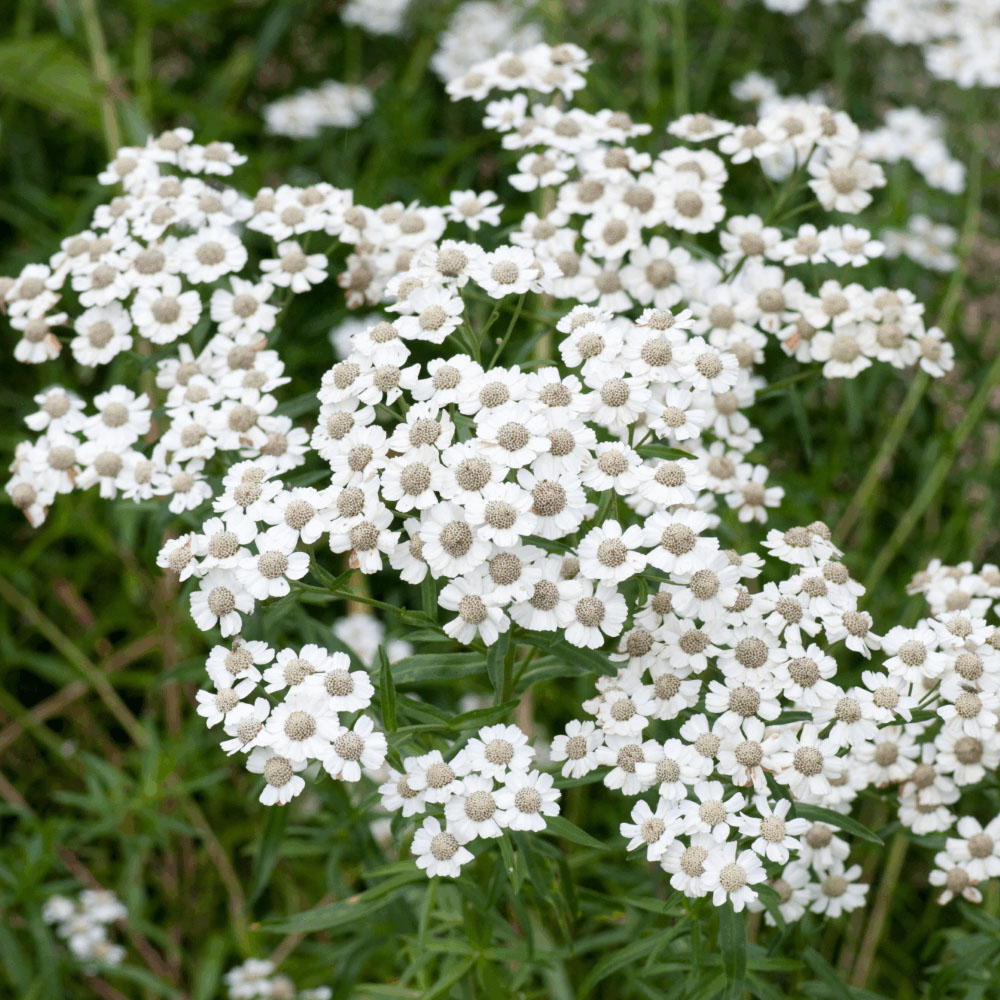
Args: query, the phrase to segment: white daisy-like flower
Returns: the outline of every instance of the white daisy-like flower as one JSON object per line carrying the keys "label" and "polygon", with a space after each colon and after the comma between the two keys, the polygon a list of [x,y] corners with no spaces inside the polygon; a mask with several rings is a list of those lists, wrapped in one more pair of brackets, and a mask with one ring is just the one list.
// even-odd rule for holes
{"label": "white daisy-like flower", "polygon": [[462,779],[462,791],[445,802],[445,813],[448,829],[453,831],[458,838],[465,842],[481,837],[487,839],[501,836],[505,814],[497,805],[494,795],[494,782],[492,777],[475,774]]}
{"label": "white daisy-like flower", "polygon": [[564,733],[554,737],[550,750],[550,759],[557,762],[564,761],[561,774],[565,778],[580,778],[592,771],[598,764],[596,752],[602,745],[605,738],[604,731],[596,727],[595,723],[589,720],[571,720],[566,727]]}
{"label": "white daisy-like flower", "polygon": [[246,762],[247,771],[264,775],[265,785],[258,800],[265,805],[285,805],[304,790],[305,780],[296,773],[305,769],[307,761],[303,759],[290,759],[276,753],[270,747],[256,746],[250,753]]}
{"label": "white daisy-like flower", "polygon": [[317,697],[317,691],[303,685],[290,691],[283,702],[271,712],[265,725],[269,737],[268,744],[275,752],[292,759],[305,759],[324,760],[329,754],[331,741],[336,738],[341,729],[337,714],[328,698]]}
{"label": "white daisy-like flower", "polygon": [[494,796],[497,807],[503,811],[502,824],[513,830],[540,831],[546,827],[545,816],[558,816],[560,792],[553,785],[552,775],[535,770],[527,771],[510,771],[504,776],[502,786],[498,788]]}
{"label": "white daisy-like flower", "polygon": [[753,851],[745,850],[738,853],[737,845],[732,841],[718,845],[710,851],[704,862],[704,879],[707,890],[711,892],[714,905],[721,906],[728,901],[738,913],[757,898],[757,892],[751,887],[766,881],[766,873],[760,859]]}
{"label": "white daisy-like flower", "polygon": [[643,544],[644,530],[638,525],[633,525],[624,530],[618,520],[608,520],[590,530],[581,541],[578,548],[581,572],[590,579],[603,583],[614,585],[642,571],[646,564],[645,556],[637,549]]}
{"label": "white daisy-like flower", "polygon": [[243,557],[236,571],[237,578],[249,595],[257,601],[287,595],[290,590],[289,580],[299,580],[309,571],[309,554],[304,552],[288,551],[287,537],[279,531],[269,529],[257,535],[254,541],[258,551]]}
{"label": "white daisy-like flower", "polygon": [[528,743],[528,736],[515,725],[496,724],[479,730],[478,737],[470,739],[463,751],[467,764],[474,770],[485,776],[502,780],[508,770],[528,770],[536,751]]}
{"label": "white daisy-like flower", "polygon": [[629,839],[626,850],[631,851],[642,846],[646,847],[646,859],[650,862],[659,862],[671,841],[683,832],[683,826],[670,803],[661,800],[654,811],[644,800],[639,800],[633,807],[631,813],[631,823],[620,823],[620,831],[622,836]]}
{"label": "white daisy-like flower", "polygon": [[254,608],[254,598],[244,588],[233,573],[222,570],[212,570],[199,580],[199,589],[193,591],[190,597],[191,615],[197,627],[205,632],[218,625],[223,638],[236,634],[241,630],[242,622],[241,614],[251,614]]}
{"label": "white daisy-like flower", "polygon": [[862,875],[861,866],[856,864],[846,869],[842,861],[836,861],[831,867],[822,872],[822,876],[819,882],[810,884],[809,889],[813,898],[810,908],[813,912],[824,914],[831,919],[864,906],[869,885],[855,881]]}
{"label": "white daisy-like flower", "polygon": [[387,745],[385,735],[374,731],[374,722],[368,715],[361,715],[351,728],[339,726],[327,752],[322,761],[324,769],[336,779],[355,783],[361,779],[362,767],[369,771],[373,771],[381,767],[385,760]]}
{"label": "white daisy-like flower", "polygon": [[428,816],[415,834],[411,847],[411,852],[415,857],[417,866],[426,871],[429,877],[443,876],[448,877],[458,877],[462,866],[473,859],[473,855],[463,845],[451,829],[443,830],[437,817]]}

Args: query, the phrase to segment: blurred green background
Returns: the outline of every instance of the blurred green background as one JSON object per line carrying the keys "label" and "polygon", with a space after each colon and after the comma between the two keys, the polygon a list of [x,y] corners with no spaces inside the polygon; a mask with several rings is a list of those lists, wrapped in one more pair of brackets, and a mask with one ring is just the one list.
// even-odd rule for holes
{"label": "blurred green background", "polygon": [[[220,753],[192,708],[207,646],[154,562],[170,516],[103,502],[91,493],[62,499],[38,532],[0,503],[0,963],[10,997],[92,997],[39,916],[41,900],[91,877],[121,893],[131,911],[132,947],[119,989],[127,996],[220,996],[219,974],[248,955],[294,952],[299,985],[331,983],[337,997],[424,995],[376,990],[410,962],[447,962],[446,947],[426,958],[425,886],[414,888],[406,906],[360,911],[364,935],[342,928],[301,939],[256,931],[256,920],[287,915],[359,891],[361,872],[392,861],[358,819],[358,808],[333,781],[291,814],[258,806],[250,779]],[[751,415],[766,437],[760,454],[787,495],[773,526],[848,518],[837,538],[856,577],[875,584],[866,604],[878,624],[912,623],[923,609],[903,592],[910,575],[931,559],[997,561],[1000,386],[993,366],[1000,342],[997,96],[930,84],[918,56],[848,29],[858,5],[813,6],[795,19],[768,13],[758,3],[541,2],[527,14],[544,22],[548,41],[577,41],[595,57],[582,106],[623,108],[654,125],[654,137],[685,107],[739,120],[751,110],[730,98],[730,83],[752,69],[774,77],[785,94],[821,88],[864,127],[875,127],[887,107],[914,104],[944,116],[951,153],[970,165],[970,191],[957,197],[931,190],[908,164],[895,165],[864,222],[876,234],[920,211],[962,229],[964,264],[955,274],[933,274],[904,259],[870,264],[862,280],[912,288],[957,345],[957,371],[930,387],[881,364],[848,384],[811,379],[763,395]],[[189,124],[199,141],[229,140],[250,158],[234,180],[242,188],[325,179],[373,205],[395,199],[443,203],[452,189],[497,188],[496,167],[513,161],[480,126],[477,104],[451,103],[427,65],[456,2],[415,2],[402,41],[343,26],[333,1],[7,0],[0,32],[0,275],[49,256],[62,237],[83,228],[106,192],[94,179],[118,143],[140,143],[151,130]],[[891,998],[1000,996],[1000,904],[994,886],[981,910],[926,904],[927,852],[903,845],[890,858],[905,874],[880,918],[877,955],[866,960],[866,987]],[[505,995],[561,996],[578,987],[595,961],[672,918],[620,908],[622,895],[652,895],[651,874],[620,851],[608,854],[581,890],[579,923],[563,929],[542,875],[516,918],[557,956],[538,963],[522,983],[510,972],[472,895],[440,894],[445,930],[480,921],[481,961]],[[260,109],[269,101],[330,78],[372,86],[377,109],[356,128],[298,142],[264,134]],[[293,379],[283,399],[315,392],[317,374],[333,361],[327,331],[349,315],[333,282],[293,305],[282,334],[282,356]],[[11,330],[1,323],[8,355],[0,388],[0,451],[11,456],[36,392],[53,381],[98,386],[135,377],[124,358],[107,373],[82,372],[65,359],[38,369],[14,365]],[[804,921],[783,947],[807,944],[846,977],[856,966],[867,926],[855,920],[826,925]],[[567,796],[568,815],[579,814],[586,790],[588,829],[616,845],[620,807],[591,788]],[[641,968],[623,964],[592,996],[662,996]],[[808,989],[765,965],[758,976],[784,996],[871,996],[836,990],[818,974]],[[573,711],[573,690],[542,687],[547,716],[562,721]],[[729,210],[754,211],[759,189],[734,176]],[[871,852],[866,861],[875,899],[887,853]],[[767,369],[775,381],[797,372],[797,366],[775,356]],[[559,861],[546,857],[543,877],[560,878]],[[449,703],[448,693],[430,685],[419,694]],[[469,692],[488,690],[485,678],[465,681]],[[516,191],[499,186],[500,201],[516,204]],[[890,430],[901,407],[913,415]],[[376,584],[391,602],[392,580]]]}

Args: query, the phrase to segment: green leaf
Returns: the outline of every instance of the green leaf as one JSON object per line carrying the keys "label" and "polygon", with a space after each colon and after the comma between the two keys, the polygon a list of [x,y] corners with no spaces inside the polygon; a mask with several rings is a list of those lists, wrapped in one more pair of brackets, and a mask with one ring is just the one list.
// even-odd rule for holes
{"label": "green leaf", "polygon": [[290,812],[287,808],[272,807],[268,811],[259,847],[253,861],[250,885],[248,892],[248,903],[252,903],[258,899],[266,887],[280,855],[281,845]]}
{"label": "green leaf", "polygon": [[509,834],[505,831],[499,839],[499,845],[503,864],[512,885],[515,894],[519,893],[525,874],[525,867],[520,852],[515,853]]}
{"label": "green leaf", "polygon": [[342,586],[353,574],[355,570],[348,570],[335,577],[320,564],[317,559],[313,558],[310,564],[310,571],[320,582],[324,587],[333,592],[338,591]]}
{"label": "green leaf", "polygon": [[8,95],[49,113],[74,120],[77,124],[96,130],[100,127],[100,111],[99,104],[101,89],[86,63],[76,55],[66,42],[54,35],[38,34],[0,45],[0,89]]}
{"label": "green leaf", "polygon": [[498,640],[488,647],[486,659],[487,672],[496,696],[495,700],[498,704],[503,698],[505,691],[505,662],[510,645],[510,628],[508,631],[499,635]]}
{"label": "green leaf", "polygon": [[473,710],[452,718],[448,724],[448,728],[454,731],[460,731],[477,728],[497,723],[508,717],[518,705],[519,701],[514,699],[491,708]]}
{"label": "green leaf", "polygon": [[380,662],[380,691],[381,709],[383,725],[386,732],[393,732],[396,728],[396,691],[392,676],[391,667],[383,645],[378,648],[378,658]]}
{"label": "green leaf", "polygon": [[842,981],[835,969],[812,947],[806,947],[802,952],[802,957],[814,972],[830,989],[832,996],[839,1000],[852,1000],[851,994],[847,987]]}
{"label": "green leaf", "polygon": [[786,922],[780,910],[779,906],[781,898],[777,891],[768,885],[758,885],[754,887],[760,901],[770,915],[771,915],[779,929],[783,931],[786,927]]}
{"label": "green leaf", "polygon": [[552,634],[539,632],[525,631],[519,634],[518,641],[542,650],[573,666],[576,673],[586,673],[615,674],[618,670],[605,654],[597,650],[578,648]]}
{"label": "green leaf", "polygon": [[851,817],[827,808],[811,804],[795,803],[792,810],[796,816],[815,822],[819,822],[840,829],[861,839],[874,844],[882,845],[884,841],[861,823]]}
{"label": "green leaf", "polygon": [[358,922],[366,918],[377,909],[389,903],[398,890],[419,881],[426,881],[426,874],[415,866],[411,870],[389,879],[379,885],[344,900],[302,912],[283,920],[266,921],[259,926],[262,931],[281,934],[298,933],[309,933],[319,930],[327,930]]}
{"label": "green leaf", "polygon": [[429,572],[425,574],[420,586],[422,609],[427,616],[438,622],[438,592],[437,583]]}
{"label": "green leaf", "polygon": [[608,846],[562,816],[546,817],[546,825],[545,832],[560,838],[582,846],[601,851],[607,850]]}
{"label": "green leaf", "polygon": [[718,943],[726,978],[725,1000],[742,1000],[746,987],[747,963],[747,946],[744,913],[735,911],[731,901],[727,900],[724,906],[719,908],[719,934]]}
{"label": "green leaf", "polygon": [[590,997],[595,986],[618,970],[636,962],[658,945],[657,935],[646,935],[621,948],[610,948],[605,956],[594,965],[580,986],[576,995],[579,1000]]}
{"label": "green leaf", "polygon": [[674,461],[681,459],[689,459],[694,457],[691,453],[677,448],[660,445],[650,444],[639,447],[636,449],[639,455],[644,458],[659,458]]}
{"label": "green leaf", "polygon": [[[419,653],[414,656],[408,656],[396,661],[392,666],[392,676],[397,684],[407,684],[430,683],[451,680],[456,677],[471,677],[482,674],[485,668],[482,653]],[[440,636],[435,636],[435,640],[440,640]]]}

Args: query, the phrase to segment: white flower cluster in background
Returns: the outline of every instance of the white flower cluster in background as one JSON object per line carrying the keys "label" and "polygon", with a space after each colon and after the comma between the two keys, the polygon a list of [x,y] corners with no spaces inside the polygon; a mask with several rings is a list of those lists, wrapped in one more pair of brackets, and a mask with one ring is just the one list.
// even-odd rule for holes
{"label": "white flower cluster in background", "polygon": [[74,899],[59,895],[51,896],[43,905],[42,916],[44,921],[55,926],[57,935],[64,940],[75,957],[83,963],[104,966],[120,965],[125,956],[125,949],[120,945],[108,940],[107,929],[110,924],[126,919],[127,909],[113,892],[106,890],[84,890]]}
{"label": "white flower cluster in background", "polygon": [[229,1000],[329,1000],[333,991],[328,987],[317,987],[309,989],[298,989],[288,975],[276,973],[276,967],[272,961],[252,958],[225,973],[224,980],[227,987]]}
{"label": "white flower cluster in background", "polygon": [[[1000,9],[996,0],[865,0],[862,15],[856,23],[865,31],[884,38],[897,46],[918,46],[929,73],[938,78],[954,82],[964,89],[979,87],[991,88],[1000,86]],[[761,0],[767,9],[789,15],[799,14],[809,6],[811,0]],[[852,0],[821,0],[826,7]]]}
{"label": "white flower cluster in background", "polygon": [[406,15],[411,0],[349,0],[340,11],[341,18],[345,24],[359,27],[372,34],[393,36],[401,34],[405,26]]}
{"label": "white flower cluster in background", "polygon": [[316,137],[326,128],[353,128],[373,111],[374,103],[371,91],[362,85],[346,84],[329,79],[315,88],[303,89],[294,94],[271,103],[262,110],[268,132],[297,139]]}
{"label": "white flower cluster in background", "polygon": [[[943,121],[937,117],[925,114],[915,107],[893,108],[885,112],[885,125],[874,130],[858,132],[858,146],[872,160],[888,164],[908,160],[930,186],[957,195],[965,190],[966,174],[965,165],[950,154],[943,138]],[[803,104],[824,104],[818,93],[805,96],[781,96],[772,80],[756,72],[752,72],[732,84],[731,91],[734,97],[754,103],[760,116],[779,121],[786,115],[795,116]],[[793,167],[794,159],[786,153],[762,160],[762,167],[772,179],[784,179]]]}
{"label": "white flower cluster in background", "polygon": [[926,216],[917,214],[909,218],[905,231],[885,230],[880,234],[886,248],[886,256],[892,258],[904,255],[921,265],[930,269],[949,273],[959,266],[959,260],[955,253],[958,236],[957,230],[950,225],[934,222]]}
{"label": "white flower cluster in background", "polygon": [[965,89],[976,87],[993,88],[1000,85],[1000,8],[995,0],[870,0],[866,0],[862,25],[868,31],[886,38],[896,45],[915,45],[920,48],[927,68],[933,76],[950,81]]}
{"label": "white flower cluster in background", "polygon": [[539,24],[523,20],[525,4],[516,2],[489,0],[467,0],[455,9],[444,32],[438,37],[438,47],[431,60],[431,67],[441,79],[447,82],[477,64],[504,50],[518,52],[526,50],[542,42],[543,32]]}

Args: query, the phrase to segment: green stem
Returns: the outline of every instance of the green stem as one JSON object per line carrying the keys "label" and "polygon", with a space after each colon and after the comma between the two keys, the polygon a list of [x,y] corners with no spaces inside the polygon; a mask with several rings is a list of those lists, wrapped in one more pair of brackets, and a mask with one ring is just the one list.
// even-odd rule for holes
{"label": "green stem", "polygon": [[105,39],[97,7],[96,0],[79,0],[79,8],[82,18],[93,70],[101,89],[101,118],[106,143],[110,157],[114,158],[121,145],[121,136],[115,110],[115,98],[112,91],[112,70]]}
{"label": "green stem", "polygon": [[868,977],[885,925],[893,894],[900,876],[908,844],[908,839],[905,833],[898,833],[892,840],[885,858],[882,878],[861,941],[860,949],[854,966],[850,981],[855,987],[864,987]]}
{"label": "green stem", "polygon": [[844,540],[862,512],[878,482],[884,477],[894,456],[903,433],[908,425],[910,420],[930,381],[929,375],[921,370],[911,382],[909,389],[884,438],[876,456],[835,529],[835,534],[839,539]]}
{"label": "green stem", "polygon": [[[516,306],[506,332],[500,343],[499,343],[487,368],[492,369],[495,365],[510,338],[521,312],[526,297],[526,293],[522,293]],[[484,337],[495,315],[488,322],[483,332]]]}
{"label": "green stem", "polygon": [[672,0],[671,6],[672,18],[673,87],[674,95],[674,116],[679,117],[687,113],[689,109],[686,21],[686,0]]}
{"label": "green stem", "polygon": [[[866,506],[875,487],[888,471],[905,430],[916,408],[930,384],[930,377],[922,371],[915,376],[878,452],[836,528],[836,534],[842,541],[851,529]],[[967,274],[969,255],[979,227],[981,192],[981,171],[984,148],[984,141],[981,131],[977,136],[969,174],[968,199],[960,244],[963,264],[953,272],[935,324],[943,328],[950,326],[958,305]]]}
{"label": "green stem", "polygon": [[897,524],[889,539],[875,560],[864,582],[866,589],[871,590],[900,550],[943,484],[955,459],[968,438],[977,425],[1000,377],[1000,354],[991,366],[953,436],[948,449],[939,457],[921,488]]}

